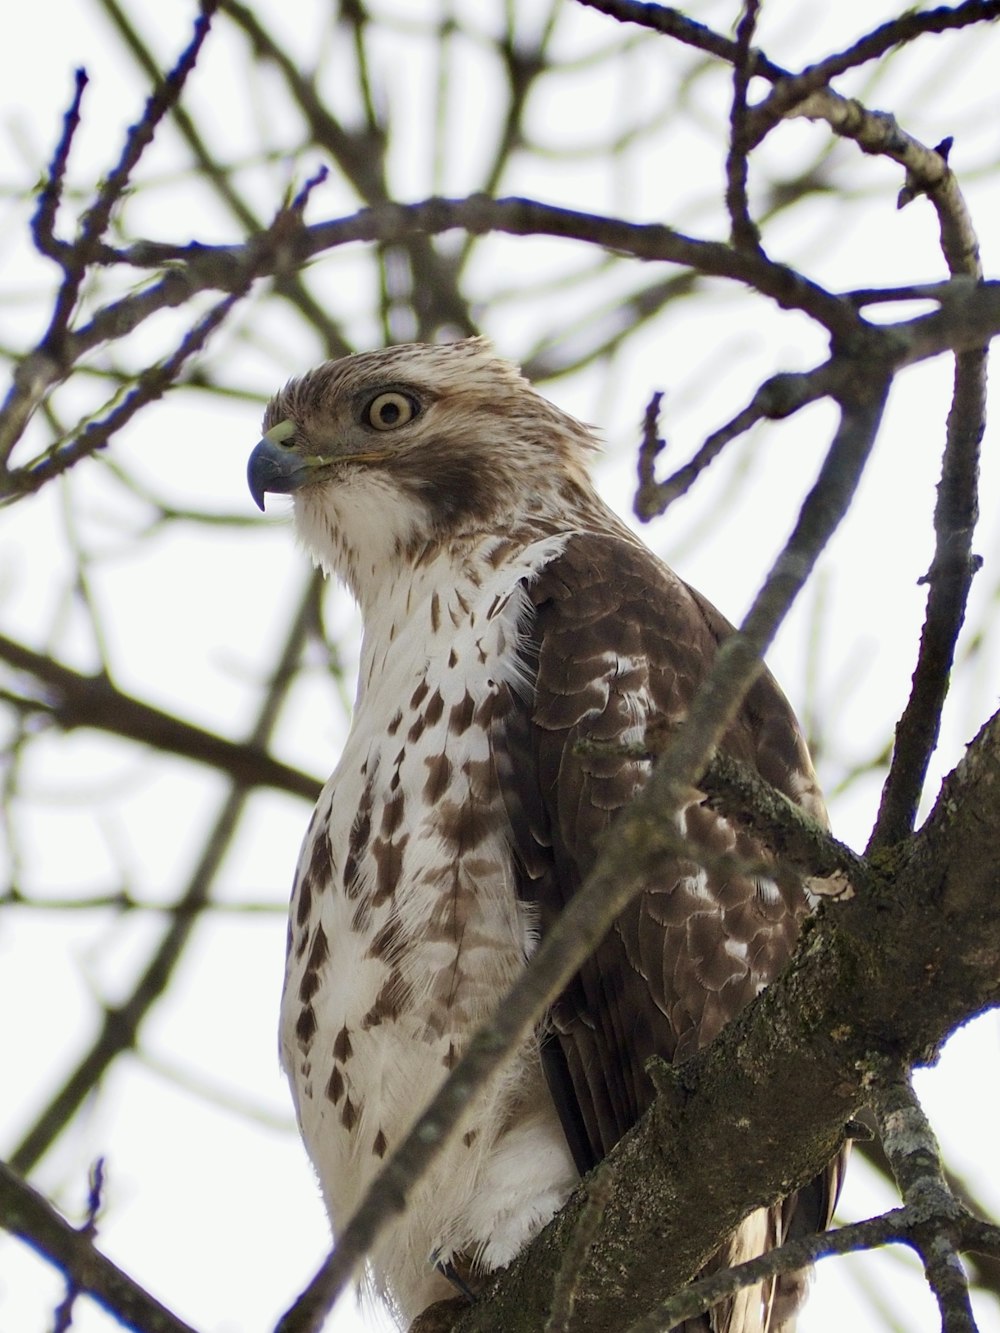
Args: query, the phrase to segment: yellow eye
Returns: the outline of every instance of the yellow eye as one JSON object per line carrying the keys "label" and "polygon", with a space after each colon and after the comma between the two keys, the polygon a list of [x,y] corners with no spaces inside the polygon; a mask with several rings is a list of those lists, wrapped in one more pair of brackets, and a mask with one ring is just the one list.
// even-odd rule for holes
{"label": "yellow eye", "polygon": [[416,415],[416,403],[406,395],[398,391],[386,391],[376,396],[367,407],[366,418],[369,425],[380,431],[387,431],[406,424]]}

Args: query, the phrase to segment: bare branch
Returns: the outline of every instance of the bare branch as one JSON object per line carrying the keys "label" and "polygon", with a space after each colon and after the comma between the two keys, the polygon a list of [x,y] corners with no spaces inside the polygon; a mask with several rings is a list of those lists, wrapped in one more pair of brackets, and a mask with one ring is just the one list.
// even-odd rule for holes
{"label": "bare branch", "polygon": [[[647,3],[642,0],[576,0],[581,4],[624,22],[634,23],[679,41],[734,65],[738,63],[740,56],[738,44],[685,15],[675,8],[657,3]],[[752,76],[760,75],[773,81],[791,77],[791,73],[768,59],[761,52],[751,51],[748,73]]]}
{"label": "bare branch", "polygon": [[[492,199],[477,195],[464,199],[431,199],[412,205],[391,203],[345,218],[304,228],[297,238],[290,238],[290,259],[298,263],[326,249],[356,241],[395,240],[416,233],[464,229],[474,234],[498,232],[516,235],[546,235],[578,240],[647,261],[662,261],[687,265],[706,275],[733,278],[755,288],[785,309],[805,309],[836,336],[848,338],[864,327],[854,310],[840,299],[787,267],[755,255],[737,254],[725,243],[695,239],[660,224],[634,224],[615,217],[589,214],[519,198]],[[125,251],[115,257],[146,266],[170,259],[191,259],[198,270],[220,261],[237,267],[246,257],[245,250],[231,247],[168,247],[144,245],[139,253]]]}
{"label": "bare branch", "polygon": [[[0,424],[0,457],[6,459],[39,402],[58,443],[34,462],[0,478],[12,495],[27,494],[105,446],[119,428],[168,389],[259,278],[267,277],[321,333],[331,356],[350,351],[335,321],[311,297],[297,269],[311,257],[356,241],[377,246],[382,265],[385,331],[433,338],[442,326],[473,329],[461,271],[479,236],[493,232],[574,240],[612,256],[685,267],[634,298],[619,299],[555,366],[556,373],[614,351],[646,313],[711,276],[738,282],[786,309],[803,312],[831,335],[831,359],[804,374],[774,376],[673,475],[657,483],[659,394],[646,410],[637,507],[648,518],[685,492],[717,455],[759,421],[779,419],[824,396],[841,407],[840,428],[797,524],[739,632],[726,642],[686,729],[671,740],[646,797],[618,828],[623,846],[612,850],[491,1029],[484,1031],[361,1210],[338,1250],[281,1325],[283,1330],[318,1328],[331,1297],[461,1117],[471,1095],[491,1078],[643,878],[642,869],[676,848],[668,823],[678,787],[696,779],[718,807],[737,812],[788,863],[814,874],[842,874],[865,890],[811,922],[788,978],[764,999],[770,1029],[749,1011],[721,1051],[661,1077],[666,1090],[646,1129],[583,1192],[562,1223],[560,1255],[524,1272],[544,1289],[531,1327],[607,1329],[610,1301],[596,1323],[585,1309],[594,1291],[590,1266],[626,1272],[629,1254],[607,1266],[606,1232],[622,1225],[619,1161],[668,1159],[708,1124],[737,1166],[714,1215],[666,1256],[676,1283],[697,1269],[751,1197],[774,1201],[825,1158],[858,1099],[862,1059],[888,1042],[911,1058],[960,1018],[999,998],[995,912],[983,881],[998,837],[986,796],[997,789],[997,726],[985,730],[951,778],[926,830],[913,836],[914,813],[933,745],[975,562],[972,547],[986,341],[1000,331],[1000,284],[981,283],[976,239],[942,143],[932,150],[904,133],[894,119],[834,94],[828,80],[914,37],[997,17],[1000,0],[975,0],[901,16],[799,74],[783,69],[752,47],[758,0],[747,0],[734,42],[665,5],[625,0],[579,0],[591,9],[648,28],[733,67],[727,183],[731,244],[515,198],[428,199],[411,205],[393,204],[385,159],[388,133],[365,44],[369,15],[357,0],[340,7],[354,44],[362,111],[355,122],[334,117],[313,79],[240,0],[220,4],[305,120],[310,141],[326,148],[369,209],[307,228],[300,214],[315,177],[269,227],[262,227],[234,189],[235,171],[210,153],[176,99],[205,33],[199,29],[166,86],[114,0],[100,0],[137,58],[156,78],[156,93],[82,217],[76,244],[56,238],[85,78],[81,73],[33,220],[36,248],[62,266],[64,277],[46,339],[19,364]],[[900,368],[944,351],[959,352],[935,521],[937,536],[920,657],[872,847],[900,843],[891,860],[902,892],[894,897],[877,856],[872,870],[820,830],[797,821],[740,773],[708,759],[766,647],[845,510],[873,444],[890,378]],[[212,883],[251,786],[269,785],[310,798],[319,782],[270,758],[269,734],[306,634],[299,612],[254,732],[244,743],[225,741],[121,693],[105,674],[86,675],[0,637],[0,654],[22,678],[0,698],[15,710],[15,759],[38,718],[65,728],[92,726],[223,771],[233,783],[193,877],[176,901],[160,908],[171,921],[131,997],[107,1013],[96,1041],[18,1150],[25,1170],[44,1153],[120,1053],[136,1046],[144,1018],[171,979],[192,921],[213,903]],[[831,292],[763,254],[747,197],[748,153],[783,117],[811,117],[904,167],[901,204],[926,193],[937,213],[952,282],[846,293]],[[937,1198],[933,1218],[924,1209],[922,1175],[904,1187],[905,1207],[831,1236],[799,1240],[750,1265],[696,1284],[677,1305],[641,1274],[648,1329],[686,1316],[764,1275],[860,1246],[903,1241],[921,1252],[948,1331],[974,1327],[957,1254],[966,1244],[1000,1255],[1000,1231]],[[109,226],[157,124],[170,114],[192,148],[200,174],[251,234],[246,244],[109,244]],[[71,433],[49,395],[92,350],[209,291],[222,296],[143,376],[100,370],[120,392]],[[530,145],[524,107],[546,63],[557,8],[553,0],[530,47],[520,44],[511,6],[503,35],[486,39],[510,80],[506,117],[486,175],[492,192],[517,146]],[[814,1106],[808,1076],[801,1103],[768,1087],[771,1109],[791,1105],[789,1147],[763,1134],[748,1155],[731,1107],[746,1107],[753,1132],[752,1081],[817,1071],[829,1101]],[[936,922],[947,916],[957,957],[909,954],[897,928],[912,903]],[[862,317],[865,307],[917,295],[937,302],[934,314],[875,328]],[[80,313],[98,264],[130,293]],[[125,891],[88,899],[126,911],[153,908]],[[487,1304],[469,1314],[470,1327],[503,1327]],[[11,887],[0,905],[37,905],[41,895]],[[438,35],[471,33],[446,5]],[[776,85],[756,108],[747,104],[754,76]],[[453,229],[466,233],[456,256],[431,238]],[[870,1002],[840,1001],[835,974]],[[766,1065],[768,1035],[783,1051],[786,1065]],[[898,945],[897,970],[889,984],[883,951]],[[69,1272],[63,1323],[70,1320],[76,1272]],[[664,1208],[666,1232],[683,1210]],[[965,923],[975,911],[983,918],[977,935]],[[902,1180],[913,1164],[897,1152]]]}
{"label": "bare branch", "polygon": [[[930,585],[917,662],[908,701],[897,726],[892,762],[882,792],[879,810],[869,843],[869,851],[901,840],[914,826],[929,762],[937,742],[958,637],[963,624],[972,581],[980,563],[972,552],[972,538],[979,515],[978,500],[980,447],[985,430],[987,349],[985,345],[968,347],[956,356],[953,391],[934,517],[935,551],[931,567],[922,581]],[[982,282],[978,241],[962,195],[950,171],[940,187],[929,192],[938,215],[942,248],[953,278]]]}
{"label": "bare branch", "polygon": [[825,121],[837,135],[856,141],[864,153],[886,156],[902,165],[906,172],[905,185],[900,197],[901,206],[922,192],[928,196],[938,215],[942,246],[952,273],[979,272],[978,244],[970,218],[955,177],[948,166],[946,152],[928,147],[903,131],[891,114],[867,110],[859,101],[843,99],[826,88],[810,95],[789,113],[809,119]]}
{"label": "bare branch", "polygon": [[986,351],[963,352],[956,358],[955,385],[934,518],[936,549],[930,570],[921,581],[929,584],[927,608],[910,696],[898,725],[890,770],[883,788],[879,811],[869,844],[869,851],[898,842],[913,829],[929,762],[938,741],[941,716],[948,689],[957,639],[963,624],[971,582],[981,562],[972,554],[972,538],[978,514],[979,451],[985,428]]}
{"label": "bare branch", "polygon": [[199,904],[183,903],[166,903],[152,899],[140,899],[127,888],[80,896],[57,896],[45,894],[32,895],[21,891],[16,885],[10,885],[0,896],[0,907],[21,908],[30,911],[67,913],[111,910],[123,914],[131,912],[170,915],[184,913],[196,915],[206,912],[236,915],[287,914],[287,901],[229,900]]}
{"label": "bare branch", "polygon": [[65,275],[58,294],[49,327],[40,344],[40,351],[58,362],[62,361],[61,344],[78,299],[84,278],[97,246],[106,232],[112,213],[128,186],[131,176],[164,117],[180,97],[187,79],[194,67],[209,30],[212,15],[219,0],[200,0],[201,12],[196,22],[192,39],[168,75],[148,99],[142,116],[128,131],[119,161],[103,181],[94,200],[81,219],[76,241],[64,251],[60,261]]}
{"label": "bare branch", "polygon": [[656,506],[659,486],[655,479],[656,461],[666,447],[665,440],[658,435],[660,406],[663,398],[663,391],[655,391],[648,402],[644,415],[643,436],[637,455],[638,484],[633,506],[635,514],[644,521],[659,511]]}
{"label": "bare branch", "polygon": [[[312,189],[326,178],[324,170],[310,178],[289,204],[279,209],[267,231],[255,239],[252,249],[255,259],[239,272],[230,294],[216,304],[191,328],[168,359],[143,371],[132,390],[102,418],[87,425],[71,443],[50,450],[43,458],[0,473],[0,502],[10,502],[40,489],[44,484],[102,448],[141,409],[159,398],[177,382],[181,369],[223,323],[256,280],[261,262],[268,269],[282,266],[286,238],[298,229],[302,212]],[[64,377],[76,356],[110,336],[119,337],[163,306],[182,303],[193,293],[183,276],[177,284],[169,273],[159,285],[106,307],[83,330],[65,334],[60,359],[51,358],[44,343],[19,366],[3,413],[13,424],[6,446],[12,447],[29,414],[44,390]],[[34,367],[36,373],[25,373],[26,367]]]}
{"label": "bare branch", "polygon": [[191,357],[202,349],[211,334],[223,324],[245,292],[241,291],[220,301],[184,336],[174,353],[161,363],[151,367],[140,375],[135,387],[103,417],[86,425],[75,439],[18,469],[10,470],[3,482],[6,493],[0,489],[0,499],[9,500],[37,491],[47,482],[64,473],[81,460],[106,447],[112,436],[120,430],[143,408],[162,397],[175,383],[182,368]]}
{"label": "bare branch", "polygon": [[[259,233],[265,225],[236,190],[230,171],[213,156],[194,122],[182,105],[176,104],[172,109],[173,122],[189,147],[202,178],[215,193],[237,222],[248,234]],[[311,295],[298,272],[277,274],[275,290],[290,303],[317,332],[330,357],[344,356],[352,350],[338,325]],[[157,64],[149,49],[116,0],[99,0],[101,7],[120,36],[125,49],[132,53],[141,71],[149,77],[159,78]]]}
{"label": "bare branch", "polygon": [[[951,315],[929,316],[880,329],[863,322],[851,301],[830,293],[796,273],[757,254],[739,253],[720,243],[695,239],[658,225],[642,225],[552,207],[522,199],[492,200],[475,197],[463,200],[429,200],[413,205],[388,204],[341,220],[307,228],[294,225],[289,214],[281,214],[271,230],[244,247],[170,247],[145,245],[125,257],[129,262],[163,262],[169,256],[188,259],[187,271],[168,273],[158,285],[105,307],[87,326],[67,336],[67,352],[75,357],[111,336],[120,337],[163,306],[183,303],[198,289],[228,286],[238,293],[276,267],[298,263],[315,252],[360,240],[393,240],[410,234],[463,228],[473,233],[493,231],[561,236],[632,254],[634,258],[686,264],[707,275],[729,277],[752,287],[784,308],[802,309],[827,327],[839,346],[860,350],[863,359],[875,339],[883,340],[879,355],[902,365],[951,347],[965,349],[994,335],[1000,320],[992,285],[949,290]],[[748,412],[705,446],[709,453],[752,421],[766,415],[782,416],[814,397],[832,390],[821,367],[818,382],[800,384],[798,393],[788,393],[794,382],[790,377],[775,377],[762,388]],[[14,381],[21,398],[36,397],[62,374],[59,366],[38,354],[24,361]],[[8,486],[13,490],[39,485],[28,469],[9,473]],[[195,329],[170,363],[173,374],[204,332]],[[150,395],[160,391],[157,372],[150,372]],[[836,380],[849,373],[845,366],[836,366],[829,372]],[[220,307],[205,323],[211,328],[226,312]],[[105,426],[97,424],[94,447],[99,447]],[[59,466],[51,461],[43,466],[43,476]],[[68,447],[72,456],[85,449],[82,445]],[[961,292],[962,310],[954,311]]]}
{"label": "bare branch", "polygon": [[[102,1196],[104,1181],[104,1158],[98,1158],[91,1168],[85,1222],[78,1230],[78,1234],[93,1241],[97,1233],[97,1219],[102,1203]],[[77,1275],[71,1269],[67,1274],[67,1294],[56,1310],[53,1333],[66,1333],[72,1325],[76,1300],[83,1290]]]}
{"label": "bare branch", "polygon": [[731,223],[731,242],[736,250],[761,253],[760,234],[750,215],[747,192],[749,137],[747,131],[747,95],[751,74],[751,48],[759,7],[759,0],[744,0],[743,13],[737,28],[737,56],[733,70],[733,96],[730,117],[730,139],[726,165],[726,203]]}
{"label": "bare branch", "polygon": [[71,1227],[48,1202],[4,1163],[0,1163],[0,1225],[23,1241],[49,1262],[63,1271],[79,1290],[86,1293],[125,1326],[141,1333],[196,1333],[193,1329],[160,1303],[95,1248],[86,1225],[82,1231]]}
{"label": "bare branch", "polygon": [[56,217],[61,199],[71,146],[80,122],[80,110],[84,91],[88,82],[86,71],[81,68],[75,72],[75,94],[64,118],[63,130],[54,152],[32,221],[32,234],[36,247],[40,253],[61,262],[66,245],[57,241],[54,230]]}
{"label": "bare branch", "polygon": [[822,1233],[804,1237],[771,1250],[759,1257],[695,1281],[629,1326],[627,1333],[662,1333],[685,1320],[700,1314],[739,1291],[782,1273],[798,1271],[823,1258],[868,1250],[894,1243],[908,1243],[909,1228],[906,1209],[898,1209],[877,1217]]}
{"label": "bare branch", "polygon": [[856,891],[862,890],[870,875],[864,860],[780,792],[768,784],[751,768],[719,751],[698,783],[705,792],[709,806],[737,819],[760,839],[783,863],[809,877],[830,877],[840,882],[835,892],[842,892],[849,885]]}
{"label": "bare branch", "polygon": [[916,1215],[911,1241],[921,1254],[927,1279],[941,1311],[943,1333],[976,1333],[967,1280],[959,1255],[962,1242],[963,1210],[947,1185],[936,1137],[913,1091],[908,1073],[887,1060],[876,1058],[871,1061],[866,1076],[884,1148],[908,1208]]}
{"label": "bare branch", "polygon": [[649,419],[647,415],[646,435],[639,458],[640,482],[634,504],[636,515],[645,521],[664,513],[671,504],[686,493],[710,464],[721,454],[725,447],[764,419],[783,420],[813,401],[835,393],[840,374],[836,365],[828,362],[811,372],[778,374],[765,381],[756,392],[751,402],[730,421],[708,436],[693,458],[659,484],[653,478],[652,465],[659,450],[648,444]]}
{"label": "bare branch", "polygon": [[837,75],[881,56],[893,48],[912,41],[927,33],[939,33],[993,20],[1000,15],[1000,0],[967,0],[955,7],[941,6],[931,10],[918,11],[912,10],[887,21],[845,49],[807,68],[797,75],[783,77],[767,99],[753,109],[753,139],[758,143],[770,128],[807,96],[825,87]]}
{"label": "bare branch", "polygon": [[20,696],[18,706],[25,711],[37,711],[65,730],[88,726],[217,769],[245,788],[271,787],[308,800],[314,800],[322,784],[318,779],[284,764],[270,755],[262,745],[234,742],[164,712],[118,689],[106,674],[81,674],[47,656],[0,635],[0,658],[18,671],[30,674],[36,683],[31,693]]}
{"label": "bare branch", "polygon": [[[677,1068],[661,1065],[663,1097],[638,1128],[608,1155],[614,1190],[577,1297],[575,1333],[595,1333],[623,1323],[624,1311],[647,1312],[695,1273],[752,1203],[763,1205],[808,1182],[828,1159],[841,1126],[871,1094],[870,1052],[889,1042],[902,1060],[917,1058],[951,1029],[960,1011],[967,1016],[1000,999],[1000,908],[992,891],[994,873],[989,852],[998,835],[998,809],[988,796],[1000,779],[1000,718],[998,714],[981,732],[943,789],[932,817],[914,841],[910,856],[879,872],[866,892],[829,908],[810,929],[789,968],[704,1051]],[[500,1280],[487,1301],[460,1318],[461,1333],[490,1333],[515,1307],[525,1327],[542,1322],[562,1253],[583,1206],[579,1194]],[[886,1236],[913,1244],[927,1216],[918,1199],[887,1217]],[[656,839],[658,825],[624,831],[619,853],[626,867],[645,851],[644,834]],[[961,1244],[993,1246],[996,1231],[970,1222]],[[949,920],[949,949],[938,945],[942,914]],[[808,1250],[782,1256],[796,1268]],[[704,1209],[705,1183],[711,1179],[712,1209]]]}

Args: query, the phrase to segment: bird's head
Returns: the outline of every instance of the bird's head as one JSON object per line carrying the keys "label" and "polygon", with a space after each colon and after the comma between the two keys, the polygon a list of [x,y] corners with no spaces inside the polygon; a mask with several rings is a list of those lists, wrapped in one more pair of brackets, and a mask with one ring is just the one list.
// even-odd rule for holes
{"label": "bird's head", "polygon": [[265,413],[263,437],[249,458],[248,481],[252,496],[262,509],[266,492],[293,494],[297,529],[318,563],[356,583],[358,569],[367,561],[401,558],[432,540],[445,540],[502,526],[550,500],[565,483],[586,486],[586,463],[595,443],[592,432],[537,394],[515,366],[495,355],[488,339],[474,338],[450,344],[397,346],[328,362],[287,384],[271,401]]}

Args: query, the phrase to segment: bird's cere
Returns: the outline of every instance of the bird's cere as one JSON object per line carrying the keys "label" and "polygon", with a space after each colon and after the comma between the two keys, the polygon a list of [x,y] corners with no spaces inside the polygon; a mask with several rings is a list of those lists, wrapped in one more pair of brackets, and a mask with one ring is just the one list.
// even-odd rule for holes
{"label": "bird's cere", "polygon": [[275,444],[282,444],[295,434],[295,424],[290,420],[285,420],[279,422],[268,430],[264,432],[263,438]]}

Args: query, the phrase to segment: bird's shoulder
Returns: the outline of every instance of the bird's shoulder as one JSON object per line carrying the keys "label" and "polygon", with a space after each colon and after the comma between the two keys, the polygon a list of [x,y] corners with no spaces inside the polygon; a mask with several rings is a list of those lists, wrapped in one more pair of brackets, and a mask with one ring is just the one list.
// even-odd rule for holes
{"label": "bird's shoulder", "polygon": [[[608,745],[602,766],[609,771],[615,767],[613,745],[619,745],[618,770],[635,769],[636,757],[620,750],[634,749],[645,737],[651,750],[659,750],[685,718],[724,641],[736,631],[726,617],[626,529],[577,533],[541,568],[530,588],[531,614],[526,636],[534,683],[532,726],[544,735],[535,744],[570,748],[559,760],[562,771],[575,760],[594,777],[601,766],[586,742]],[[809,754],[794,711],[766,665],[748,692],[720,748],[757,771],[769,783],[822,820],[825,816]]]}

